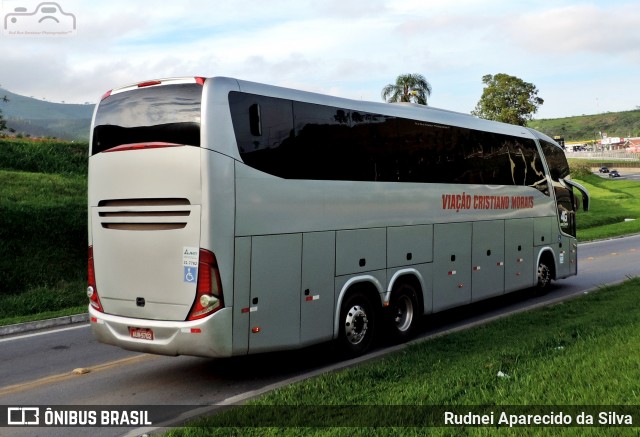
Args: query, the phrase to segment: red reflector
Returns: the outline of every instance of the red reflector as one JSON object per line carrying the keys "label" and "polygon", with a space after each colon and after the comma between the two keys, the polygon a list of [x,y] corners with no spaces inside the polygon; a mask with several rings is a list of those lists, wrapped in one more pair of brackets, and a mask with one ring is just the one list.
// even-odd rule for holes
{"label": "red reflector", "polygon": [[198,334],[202,332],[200,328],[191,328],[190,332],[196,334]]}
{"label": "red reflector", "polygon": [[200,85],[204,85],[206,78],[202,77],[195,77],[195,79],[196,83]]}
{"label": "red reflector", "polygon": [[144,82],[138,84],[137,87],[142,88],[140,87],[145,87],[150,86],[157,85],[161,84],[161,81],[155,80],[154,81],[150,81]]}
{"label": "red reflector", "polygon": [[96,280],[94,264],[93,246],[88,246],[88,264],[87,274],[88,282],[87,295],[89,298],[90,305],[97,311],[104,312],[99,298],[96,284]]}
{"label": "red reflector", "polygon": [[252,328],[252,333],[259,333],[261,330],[261,328],[257,326]]}
{"label": "red reflector", "polygon": [[244,308],[242,308],[241,311],[241,313],[248,313],[250,312],[250,308],[248,307]]}
{"label": "red reflector", "polygon": [[208,316],[224,307],[220,274],[215,256],[212,252],[204,249],[200,249],[199,254],[196,294],[193,305],[186,320],[197,320]]}
{"label": "red reflector", "polygon": [[147,143],[139,143],[125,144],[114,147],[110,149],[105,150],[104,152],[111,152],[124,151],[139,150],[152,149],[172,147],[177,147],[182,146],[181,144],[161,142],[151,142]]}
{"label": "red reflector", "polygon": [[91,322],[96,323],[97,323],[97,318],[95,317],[91,317],[90,320]]}
{"label": "red reflector", "polygon": [[107,90],[109,91],[105,92],[101,98],[101,101],[105,99],[111,95],[112,90]]}
{"label": "red reflector", "polygon": [[311,301],[313,300],[313,296],[307,296],[305,299],[305,301]]}

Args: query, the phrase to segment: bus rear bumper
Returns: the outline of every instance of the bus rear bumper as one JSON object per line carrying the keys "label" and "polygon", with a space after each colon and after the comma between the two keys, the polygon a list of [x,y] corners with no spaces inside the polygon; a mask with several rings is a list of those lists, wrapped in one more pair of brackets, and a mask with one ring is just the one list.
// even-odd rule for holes
{"label": "bus rear bumper", "polygon": [[185,355],[208,357],[226,357],[231,356],[232,308],[223,308],[212,315],[203,319],[194,321],[164,321],[130,318],[106,314],[96,311],[90,305],[89,312],[92,332],[95,338],[100,342],[117,346],[127,350],[170,356]]}

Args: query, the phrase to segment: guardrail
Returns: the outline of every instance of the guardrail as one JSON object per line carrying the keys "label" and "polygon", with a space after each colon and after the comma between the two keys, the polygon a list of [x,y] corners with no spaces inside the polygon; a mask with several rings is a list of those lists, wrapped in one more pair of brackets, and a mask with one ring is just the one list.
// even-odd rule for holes
{"label": "guardrail", "polygon": [[632,153],[625,151],[582,151],[578,152],[566,152],[567,158],[588,159],[603,161],[621,161],[640,162],[640,153]]}

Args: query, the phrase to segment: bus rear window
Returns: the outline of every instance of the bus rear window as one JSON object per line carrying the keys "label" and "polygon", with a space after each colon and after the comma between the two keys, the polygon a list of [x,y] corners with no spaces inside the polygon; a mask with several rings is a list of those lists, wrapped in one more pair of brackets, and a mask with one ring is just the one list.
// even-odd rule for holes
{"label": "bus rear window", "polygon": [[203,86],[195,84],[178,84],[141,88],[113,94],[100,102],[93,127],[92,155],[125,144],[149,142],[160,142],[200,146],[201,99]]}

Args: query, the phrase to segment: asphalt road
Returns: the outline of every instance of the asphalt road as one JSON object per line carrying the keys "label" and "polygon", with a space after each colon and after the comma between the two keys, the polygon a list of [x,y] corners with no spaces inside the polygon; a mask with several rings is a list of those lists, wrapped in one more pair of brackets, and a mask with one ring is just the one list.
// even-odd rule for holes
{"label": "asphalt road", "polygon": [[[611,178],[609,177],[609,173],[601,173],[596,171],[595,174],[603,178],[609,179],[620,180],[627,180],[640,181],[640,173],[634,169],[630,171],[629,169],[625,168],[620,168],[618,171],[621,177]],[[612,167],[611,170],[616,169]]]}
{"label": "asphalt road", "polygon": [[[193,411],[195,407],[234,403],[283,384],[357,363],[363,359],[347,362],[338,361],[327,344],[303,350],[227,359],[211,359],[188,357],[166,357],[127,352],[115,347],[99,344],[92,337],[88,325],[83,324],[54,330],[0,338],[0,407],[35,405],[39,406],[58,405],[91,406],[114,405],[169,405],[163,411],[162,419],[172,420],[187,410]],[[618,282],[640,273],[640,235],[579,245],[579,275],[554,283],[551,292],[544,296],[532,297],[525,291],[443,313],[428,320],[419,337],[424,338],[453,329],[460,329],[517,311],[583,294],[606,284]],[[139,428],[48,428],[42,428],[13,427],[0,429],[2,436],[24,435],[69,436],[91,434],[109,436],[126,434],[139,435],[147,430]],[[402,347],[381,345],[368,359]]]}

